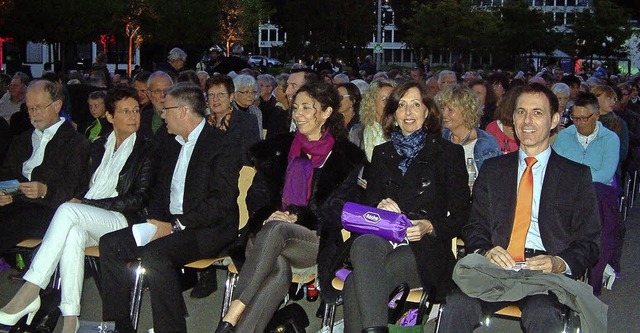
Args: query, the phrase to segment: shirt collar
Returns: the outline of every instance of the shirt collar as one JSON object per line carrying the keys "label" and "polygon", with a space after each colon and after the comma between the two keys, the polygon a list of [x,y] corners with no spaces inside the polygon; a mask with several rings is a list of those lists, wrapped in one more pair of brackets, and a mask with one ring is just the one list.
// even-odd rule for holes
{"label": "shirt collar", "polygon": [[[536,165],[535,163],[533,167],[533,168],[537,168],[541,167],[546,168],[546,166],[551,155],[552,150],[550,145],[549,147],[535,156],[533,156],[537,161]],[[520,166],[524,165],[525,168],[526,166],[525,158],[529,156],[520,148],[518,151],[519,151],[518,159],[519,165]]]}
{"label": "shirt collar", "polygon": [[598,121],[593,132],[591,134],[587,135],[586,136],[579,133],[576,127],[576,135],[579,142],[583,144],[586,144],[593,141],[596,137],[598,133],[600,125],[600,122]]}
{"label": "shirt collar", "polygon": [[187,145],[194,145],[201,132],[206,122],[204,118],[201,121],[189,134],[186,143],[180,134],[175,136],[176,141],[182,145],[182,146]]}
{"label": "shirt collar", "polygon": [[39,138],[49,138],[53,137],[61,125],[64,123],[65,119],[63,118],[59,118],[59,120],[54,124],[50,126],[43,131],[39,130],[40,129],[35,129],[34,134]]}

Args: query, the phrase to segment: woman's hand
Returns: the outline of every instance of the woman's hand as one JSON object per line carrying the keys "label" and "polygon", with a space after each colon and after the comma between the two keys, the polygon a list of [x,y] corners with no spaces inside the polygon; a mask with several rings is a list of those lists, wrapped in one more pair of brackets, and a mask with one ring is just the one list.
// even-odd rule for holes
{"label": "woman's hand", "polygon": [[431,222],[426,219],[419,220],[411,220],[413,226],[406,229],[407,239],[410,241],[417,241],[422,240],[423,236],[433,231],[433,226]]}
{"label": "woman's hand", "polygon": [[397,213],[401,213],[401,211],[398,205],[395,201],[390,198],[386,198],[381,201],[380,202],[377,206],[377,208]]}
{"label": "woman's hand", "polygon": [[271,221],[282,221],[292,223],[296,223],[297,221],[297,215],[289,213],[288,211],[284,212],[280,211],[275,211],[275,212],[271,214],[269,218],[268,218],[264,221],[263,225]]}

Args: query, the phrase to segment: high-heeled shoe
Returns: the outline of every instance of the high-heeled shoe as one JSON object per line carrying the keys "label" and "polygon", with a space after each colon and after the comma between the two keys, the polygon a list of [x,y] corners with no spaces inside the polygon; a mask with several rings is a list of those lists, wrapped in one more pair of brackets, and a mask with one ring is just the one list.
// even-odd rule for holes
{"label": "high-heeled shoe", "polygon": [[13,314],[9,314],[4,312],[5,311],[0,311],[0,324],[8,326],[13,326],[22,318],[27,315],[26,325],[30,325],[35,315],[39,309],[41,305],[41,301],[39,295],[32,302],[23,309],[17,313]]}

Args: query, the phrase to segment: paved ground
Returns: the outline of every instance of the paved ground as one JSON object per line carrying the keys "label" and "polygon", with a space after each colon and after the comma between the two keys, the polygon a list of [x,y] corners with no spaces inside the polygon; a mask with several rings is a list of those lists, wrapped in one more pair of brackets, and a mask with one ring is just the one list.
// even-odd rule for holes
{"label": "paved ground", "polygon": [[[640,332],[640,294],[637,289],[640,284],[640,264],[635,255],[640,239],[640,203],[631,210],[627,225],[627,230],[623,260],[622,277],[615,282],[612,290],[604,290],[601,298],[609,307],[609,332],[621,333],[632,332]],[[185,297],[190,315],[187,322],[189,332],[199,333],[212,332],[220,319],[220,312],[223,292],[219,291],[206,298],[197,300],[189,298],[187,290]],[[99,323],[101,316],[101,303],[95,284],[91,278],[86,278],[82,303],[82,320]],[[5,305],[22,283],[8,278],[17,271],[11,270],[0,274],[0,306]],[[490,328],[484,327],[479,329],[475,332],[521,332],[517,321],[496,319]],[[300,303],[306,310],[311,319],[311,323],[306,332],[317,332],[321,326],[321,321],[313,316],[320,303],[301,301]],[[143,302],[143,307],[141,317],[141,333],[152,327],[148,292]],[[219,287],[223,287],[225,272],[221,270],[218,275]],[[434,325],[432,321],[427,326],[424,332],[433,332]],[[340,306],[337,315],[338,319],[342,318],[342,310]],[[60,332],[61,321],[55,331]]]}

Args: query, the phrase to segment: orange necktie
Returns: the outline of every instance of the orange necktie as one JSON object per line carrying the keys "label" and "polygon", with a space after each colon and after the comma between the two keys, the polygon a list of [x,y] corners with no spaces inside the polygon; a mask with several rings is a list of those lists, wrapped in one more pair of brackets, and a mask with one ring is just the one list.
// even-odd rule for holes
{"label": "orange necktie", "polygon": [[532,211],[533,189],[533,179],[532,166],[538,161],[533,157],[527,157],[525,160],[527,166],[521,178],[518,191],[515,215],[510,241],[507,250],[511,255],[515,261],[524,261],[524,253],[525,243],[531,220]]}

